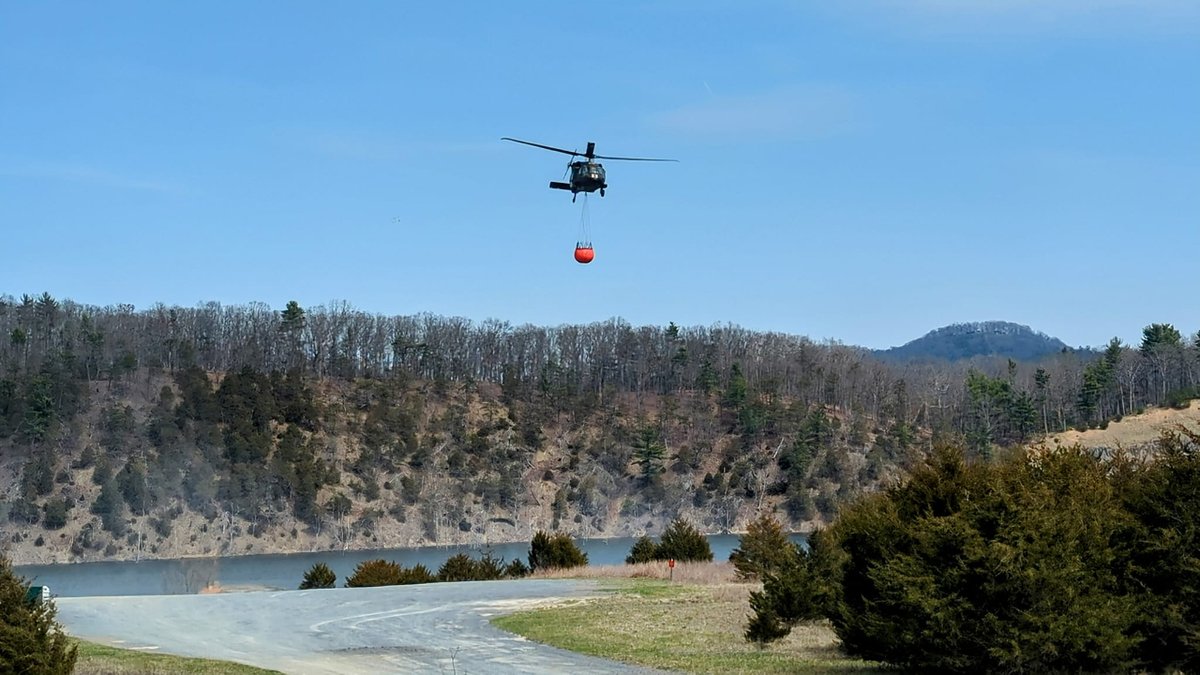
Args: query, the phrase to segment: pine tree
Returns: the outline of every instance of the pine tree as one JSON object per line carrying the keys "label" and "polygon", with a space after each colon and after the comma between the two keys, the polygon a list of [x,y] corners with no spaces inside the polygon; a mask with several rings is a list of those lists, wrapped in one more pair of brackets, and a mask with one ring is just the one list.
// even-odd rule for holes
{"label": "pine tree", "polygon": [[634,462],[641,467],[641,479],[644,486],[653,483],[664,470],[665,448],[660,441],[658,431],[651,427],[646,427],[641,431],[634,448]]}

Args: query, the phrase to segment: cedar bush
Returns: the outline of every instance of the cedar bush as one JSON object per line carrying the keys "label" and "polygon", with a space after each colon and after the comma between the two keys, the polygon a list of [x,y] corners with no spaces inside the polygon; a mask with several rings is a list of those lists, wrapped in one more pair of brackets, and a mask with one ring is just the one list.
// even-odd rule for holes
{"label": "cedar bush", "polygon": [[664,531],[660,541],[656,543],[649,536],[643,536],[636,540],[625,562],[631,564],[673,559],[683,562],[704,561],[711,561],[713,557],[707,538],[688,522],[680,518],[675,518]]}
{"label": "cedar bush", "polygon": [[396,583],[403,585],[420,584],[436,582],[438,579],[427,567],[419,563],[409,568],[405,568],[399,565],[399,579]]}
{"label": "cedar bush", "polygon": [[[961,448],[940,448],[903,483],[847,506],[798,569],[767,576],[747,633],[749,639],[768,639],[785,632],[792,617],[811,615],[805,596],[828,618],[848,654],[922,672],[991,672],[1130,671],[1151,663],[1146,656],[1148,626],[1162,628],[1154,652],[1173,635],[1183,650],[1191,636],[1170,618],[1151,619],[1152,613],[1177,600],[1163,595],[1161,607],[1141,589],[1127,542],[1145,540],[1147,530],[1126,506],[1146,471],[1123,471],[1079,447],[1020,452],[998,463],[968,463]],[[1164,543],[1189,536],[1178,532],[1157,536]],[[1166,545],[1159,551],[1183,562],[1177,545],[1168,555]],[[1133,474],[1123,492],[1117,476]]]}
{"label": "cedar bush", "polygon": [[1143,638],[1137,652],[1141,668],[1151,672],[1200,672],[1200,434],[1182,427],[1163,434],[1158,441],[1159,450],[1152,462],[1135,462],[1119,456],[1113,474],[1124,507],[1133,516],[1134,524],[1122,532],[1119,541],[1124,554],[1119,565],[1126,592],[1140,596],[1142,610],[1135,624],[1136,633]]}
{"label": "cedar bush", "polygon": [[402,584],[405,570],[397,563],[380,559],[361,562],[355,569],[352,575],[347,579],[346,587],[367,587]]}
{"label": "cedar bush", "polygon": [[624,561],[628,564],[634,564],[650,562],[657,559],[658,545],[653,539],[648,536],[643,535],[636,540],[633,545],[629,554]]}
{"label": "cedar bush", "polygon": [[333,588],[336,584],[336,576],[332,569],[324,563],[316,563],[304,574],[302,582],[299,587],[300,590]]}
{"label": "cedar bush", "polygon": [[528,555],[529,567],[531,572],[541,569],[553,569],[568,568],[587,565],[587,555],[581,551],[569,535],[561,532],[556,532],[552,534],[539,530],[533,537]]}
{"label": "cedar bush", "polygon": [[763,643],[785,637],[798,622],[819,619],[828,611],[828,595],[821,571],[825,549],[822,533],[817,531],[809,539],[810,548],[806,550],[798,544],[787,542],[782,549],[783,555],[768,568],[760,572],[764,589],[750,593],[750,605],[754,613],[745,632],[746,640]]}
{"label": "cedar bush", "polygon": [[489,548],[475,563],[476,571],[475,581],[497,580],[504,577],[506,570],[503,558],[499,558],[495,557]]}
{"label": "cedar bush", "polygon": [[746,533],[739,538],[739,546],[731,552],[729,559],[737,571],[738,576],[743,579],[762,579],[768,573],[777,572],[794,563],[795,549],[780,523],[772,514],[764,514],[748,524]]}
{"label": "cedar bush", "polygon": [[664,531],[658,545],[655,557],[660,560],[673,559],[683,562],[712,561],[713,557],[707,538],[691,523],[681,518],[675,518]]}
{"label": "cedar bush", "polygon": [[77,651],[56,620],[56,608],[53,601],[26,604],[25,597],[31,585],[15,574],[8,559],[0,555],[0,673],[26,673],[40,675],[67,675],[73,671],[77,656]]}
{"label": "cedar bush", "polygon": [[457,554],[446,560],[439,570],[437,577],[439,581],[475,581],[498,580],[506,575],[506,570],[503,559],[494,557],[489,549],[480,559],[474,559],[464,553]]}
{"label": "cedar bush", "polygon": [[529,568],[521,559],[513,559],[504,569],[504,577],[509,578],[521,578],[527,576],[530,572]]}
{"label": "cedar bush", "polygon": [[438,580],[443,582],[464,581],[472,581],[477,579],[477,562],[465,553],[459,553],[447,559],[437,573]]}

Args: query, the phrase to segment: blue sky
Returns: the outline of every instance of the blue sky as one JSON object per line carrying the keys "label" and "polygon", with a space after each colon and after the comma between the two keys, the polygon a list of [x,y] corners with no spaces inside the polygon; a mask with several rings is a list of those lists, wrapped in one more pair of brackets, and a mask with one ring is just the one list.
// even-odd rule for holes
{"label": "blue sky", "polygon": [[[49,293],[93,304],[287,303],[314,306],[338,299],[383,314],[432,313],[550,325],[623,318],[635,324],[739,325],[875,347],[898,345],[946,323],[994,319],[1022,322],[1074,345],[1098,345],[1115,335],[1134,342],[1147,323],[1167,321],[1192,334],[1200,324],[1200,4],[1173,0],[928,0],[827,2],[664,1],[639,3],[456,3],[205,2],[3,3],[0,10],[0,293]],[[577,148],[593,139],[600,153],[679,158],[680,164],[607,163],[610,190],[589,205],[596,262],[582,267],[571,259],[582,207],[545,184],[562,176],[566,157],[499,141],[502,135]]]}

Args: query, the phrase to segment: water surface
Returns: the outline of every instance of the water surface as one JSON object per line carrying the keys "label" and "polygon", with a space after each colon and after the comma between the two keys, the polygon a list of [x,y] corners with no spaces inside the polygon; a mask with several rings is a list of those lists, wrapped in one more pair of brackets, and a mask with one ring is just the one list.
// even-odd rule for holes
{"label": "water surface", "polygon": [[[337,574],[340,587],[361,561],[382,558],[408,567],[420,563],[436,573],[446,559],[458,553],[480,556],[484,550],[478,545],[449,546],[253,555],[211,558],[101,562],[18,566],[14,570],[32,583],[49,586],[53,595],[61,596],[144,595],[195,593],[214,583],[227,590],[254,589],[296,589],[307,570],[315,563],[324,562]],[[606,539],[581,539],[576,542],[588,556],[590,565],[622,564],[635,539],[631,537]],[[716,561],[724,561],[738,544],[738,535],[724,534],[707,537]],[[510,561],[517,558],[527,561],[529,543],[492,544],[492,555]],[[797,541],[803,541],[802,535],[794,535]]]}

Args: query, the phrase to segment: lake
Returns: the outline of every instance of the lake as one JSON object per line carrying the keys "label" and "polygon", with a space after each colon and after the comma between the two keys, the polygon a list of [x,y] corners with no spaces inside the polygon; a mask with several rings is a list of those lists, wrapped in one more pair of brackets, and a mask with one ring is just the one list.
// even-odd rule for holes
{"label": "lake", "polygon": [[[347,551],[330,551],[188,559],[124,561],[15,566],[15,572],[34,584],[47,585],[55,596],[146,595],[196,593],[213,583],[227,590],[252,589],[284,590],[297,588],[307,570],[315,563],[323,562],[334,570],[340,587],[361,561],[382,558],[409,567],[419,563],[436,573],[446,559],[458,553],[480,556],[484,550],[476,545],[447,546]],[[593,565],[622,564],[636,538],[624,537],[607,539],[582,539],[576,541]],[[739,535],[720,534],[707,536],[716,561],[725,561],[738,543]],[[518,558],[527,561],[529,542],[491,545],[492,555],[508,561]],[[792,535],[795,541],[803,542],[803,535]]]}

